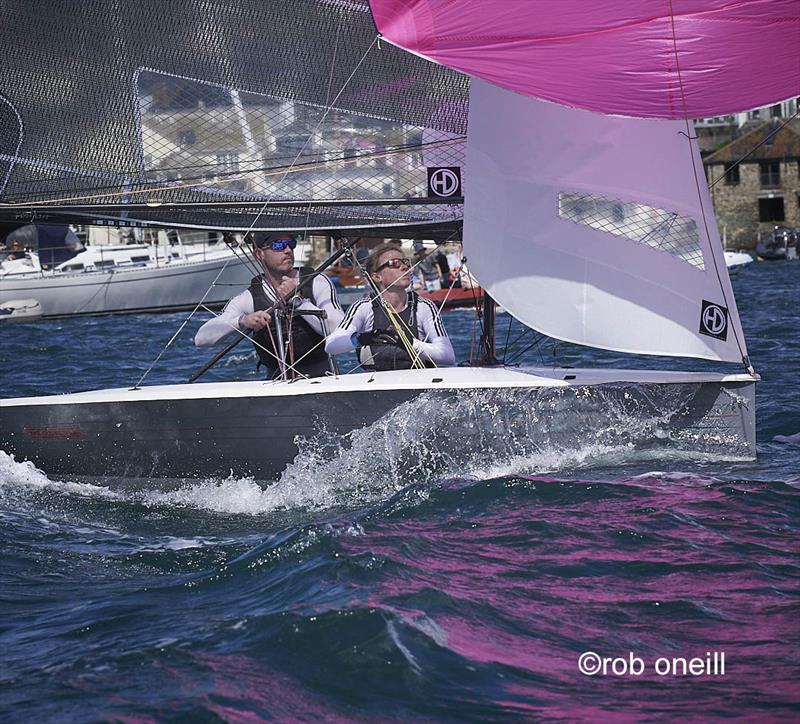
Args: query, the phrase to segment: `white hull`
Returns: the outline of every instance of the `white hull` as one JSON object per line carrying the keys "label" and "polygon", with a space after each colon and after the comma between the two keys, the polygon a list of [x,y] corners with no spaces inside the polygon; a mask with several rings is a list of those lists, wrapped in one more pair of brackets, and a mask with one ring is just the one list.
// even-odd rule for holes
{"label": "white hull", "polygon": [[248,285],[253,273],[251,267],[240,257],[235,257],[230,254],[218,254],[199,261],[175,261],[157,266],[128,267],[99,271],[33,275],[9,275],[0,279],[0,305],[5,301],[30,297],[40,301],[43,317],[164,311],[176,311],[193,308],[211,287],[221,270],[226,267],[204,301],[209,306],[221,306],[235,293]]}
{"label": "white hull", "polygon": [[48,473],[138,477],[192,477],[216,475],[251,475],[258,479],[276,479],[295,458],[303,444],[349,446],[359,433],[384,441],[389,455],[406,455],[422,442],[437,448],[461,448],[500,458],[555,446],[567,449],[593,441],[600,445],[669,447],[681,451],[739,459],[755,457],[755,377],[698,373],[564,369],[446,368],[320,378],[292,383],[267,381],[173,385],[99,391],[47,397],[0,400],[0,429],[4,429],[5,451],[33,462]]}
{"label": "white hull", "polygon": [[725,251],[724,254],[726,265],[728,269],[732,269],[747,265],[753,262],[753,257],[749,254],[742,252]]}
{"label": "white hull", "polygon": [[18,299],[16,300],[10,300],[6,302],[0,303],[0,323],[32,321],[42,318],[42,308],[40,303],[35,299]]}

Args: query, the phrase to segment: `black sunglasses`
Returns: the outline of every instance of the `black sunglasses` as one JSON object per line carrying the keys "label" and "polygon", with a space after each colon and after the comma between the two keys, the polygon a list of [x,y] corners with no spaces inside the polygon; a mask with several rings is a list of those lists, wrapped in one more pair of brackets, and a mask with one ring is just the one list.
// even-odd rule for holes
{"label": "black sunglasses", "polygon": [[376,273],[386,268],[398,269],[402,266],[407,269],[411,267],[411,262],[405,258],[395,258],[387,261],[376,268]]}

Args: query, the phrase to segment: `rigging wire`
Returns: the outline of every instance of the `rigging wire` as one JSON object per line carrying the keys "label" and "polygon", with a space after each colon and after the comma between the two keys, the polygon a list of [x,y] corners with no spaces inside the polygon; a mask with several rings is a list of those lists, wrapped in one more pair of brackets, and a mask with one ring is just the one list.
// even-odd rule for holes
{"label": "rigging wire", "polygon": [[[411,343],[403,330],[403,326],[410,334],[410,329],[391,305],[382,296],[394,285],[391,285],[382,291],[379,290],[356,255],[352,255],[353,262],[357,265],[368,285],[372,290],[375,299],[379,300],[383,307],[387,317],[398,335],[398,339],[403,345],[412,362],[412,368],[418,368],[420,369],[425,367],[420,355],[413,348],[413,341]],[[366,257],[369,258],[374,254],[374,251]],[[409,268],[409,270],[413,269],[415,265]]]}
{"label": "rigging wire", "polygon": [[161,359],[163,355],[179,335],[198,310],[204,304],[207,297],[216,282],[225,271],[231,259],[227,259],[225,263],[218,273],[215,279],[206,291],[202,298],[190,313],[184,320],[178,329],[167,342],[150,365],[141,376],[131,389],[135,390],[139,388],[141,384],[147,376]]}
{"label": "rigging wire", "polygon": [[[696,166],[687,106],[677,43],[677,37],[673,7],[673,0],[668,0],[674,53],[676,66],[676,70],[684,113],[683,119],[686,126],[687,146],[702,219],[708,245],[714,264],[714,268],[718,281],[720,292],[727,308],[730,309],[730,304],[728,300],[719,270],[719,264],[716,254],[715,245],[712,241],[706,211],[704,206],[700,183]],[[736,324],[730,323],[737,346],[742,357],[742,361],[749,374],[755,375],[755,371],[744,349],[742,341],[739,336]]]}
{"label": "rigging wire", "polygon": [[[533,348],[539,346],[543,340],[543,337],[537,337],[530,343],[516,354],[515,356],[510,359],[506,361],[506,365],[509,366],[517,363],[522,357],[526,353]],[[540,358],[542,358],[541,353],[540,354]]]}
{"label": "rigging wire", "polygon": [[[169,347],[185,327],[204,302],[216,282],[228,266],[228,259],[201,299],[160,352],[155,359],[140,378],[134,389],[140,385],[145,378],[158,362]],[[286,170],[278,183],[279,186],[290,172],[314,134],[318,131],[333,106],[329,105],[325,110],[316,127],[309,135],[290,166]],[[332,102],[335,103],[341,95],[375,45],[377,40],[376,36],[354,68]],[[261,208],[251,223],[246,233],[245,238],[249,235],[261,216],[263,215],[272,199],[274,191]]]}
{"label": "rigging wire", "polygon": [[726,177],[727,173],[734,168],[738,167],[742,163],[759,148],[764,145],[793,120],[800,115],[800,107],[797,111],[787,118],[785,122],[778,125],[770,132],[754,147],[734,163],[727,167],[724,173],[708,184],[710,189]]}

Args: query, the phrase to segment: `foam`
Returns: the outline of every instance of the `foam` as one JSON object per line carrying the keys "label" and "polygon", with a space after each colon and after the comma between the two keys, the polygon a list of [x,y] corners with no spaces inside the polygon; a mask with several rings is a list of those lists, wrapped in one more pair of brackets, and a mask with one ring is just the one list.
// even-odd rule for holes
{"label": "foam", "polygon": [[685,402],[679,395],[638,407],[613,395],[606,396],[600,389],[587,389],[576,394],[555,390],[524,395],[509,390],[475,390],[456,395],[424,394],[397,407],[372,424],[343,436],[319,428],[311,437],[297,437],[299,453],[277,481],[265,488],[251,477],[202,480],[171,490],[153,489],[116,491],[101,485],[53,480],[29,463],[20,463],[0,451],[0,494],[12,488],[19,490],[49,489],[60,494],[134,503],[149,507],[190,508],[234,515],[261,515],[282,511],[317,511],[335,508],[358,508],[385,500],[410,485],[431,486],[441,479],[473,477],[481,479],[515,475],[532,475],[601,466],[661,461],[718,461],[723,459],[704,450],[700,439],[697,450],[671,447],[666,430],[669,419]]}

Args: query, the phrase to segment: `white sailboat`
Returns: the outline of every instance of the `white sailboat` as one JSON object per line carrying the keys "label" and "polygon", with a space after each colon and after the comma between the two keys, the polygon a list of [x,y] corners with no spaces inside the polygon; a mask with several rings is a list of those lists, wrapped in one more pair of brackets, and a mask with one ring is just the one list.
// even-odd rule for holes
{"label": "white sailboat", "polygon": [[[533,99],[532,94],[552,100],[558,81],[524,96],[473,77],[470,89],[463,241],[471,272],[496,300],[521,322],[555,338],[603,349],[741,363],[744,370],[733,374],[636,370],[504,367],[495,357],[492,304],[486,304],[481,358],[473,366],[329,376],[319,379],[147,386],[46,397],[0,400],[0,422],[6,451],[56,474],[189,477],[232,474],[272,480],[315,439],[349,445],[359,434],[382,435],[398,455],[413,449],[415,435],[445,431],[459,444],[513,455],[539,447],[609,441],[738,459],[755,456],[755,372],[750,364],[696,147],[684,122],[602,115]],[[350,36],[335,46],[356,54],[347,71],[337,56],[325,85],[309,79],[322,101],[314,118],[320,118],[278,181],[258,167],[262,203],[250,200],[246,228],[299,229],[401,229],[426,239],[425,222],[458,230],[457,199],[434,199],[444,210],[419,197],[426,169],[409,163],[391,177],[383,164],[372,206],[334,193],[344,176],[330,166],[332,154],[356,183],[348,138],[362,122],[347,113],[370,102],[382,106],[372,118],[421,118],[442,130],[438,150],[458,140],[464,78],[391,48],[377,49],[370,9],[386,39],[415,53],[463,69],[462,60],[486,63],[496,84],[523,91],[539,74],[514,60],[506,77],[491,53],[525,46],[512,38],[527,26],[507,25],[509,40],[486,44],[469,34],[469,20],[514,21],[505,14],[491,14],[484,4],[464,0],[459,3],[309,2],[258,9],[262,29],[273,26],[264,15],[293,12],[292,52],[316,53],[315,45],[298,36],[323,31],[314,18],[318,13]],[[654,83],[640,116],[656,116],[677,104],[671,91],[660,101],[658,73],[637,73],[635,58],[626,59],[636,83]],[[623,82],[578,81],[610,114],[629,101]],[[254,55],[259,74],[242,65],[241,83],[272,74],[275,87],[290,81],[263,60],[281,57],[275,47]],[[420,48],[403,39],[414,30],[456,41],[457,52],[444,58],[428,51],[437,39],[426,36]],[[291,183],[290,196],[274,197],[311,142],[319,147]],[[236,92],[238,121],[246,120],[247,109],[272,102]],[[682,51],[664,16],[662,54],[672,57]],[[299,117],[314,115],[287,101],[295,139]],[[340,128],[324,138],[330,108],[337,108]],[[300,196],[309,189],[306,207],[294,212],[286,199]],[[406,199],[392,197],[397,182],[410,179]],[[563,70],[542,66],[544,81],[557,80]],[[532,5],[517,8],[527,23],[538,12]],[[640,28],[611,13],[611,26]],[[592,25],[601,10],[593,6],[581,23]],[[438,82],[445,88],[436,100],[424,94]],[[314,178],[331,193],[327,200],[315,194]],[[330,89],[334,72],[343,76],[338,95]],[[688,104],[663,117],[688,117]],[[712,111],[719,114],[732,99],[726,95]],[[403,154],[414,129],[405,125]],[[139,219],[154,219],[149,210],[138,208]],[[359,190],[367,187],[366,172],[358,177]],[[247,148],[256,148],[255,134],[248,135]],[[293,55],[289,67],[306,69]],[[441,26],[427,22],[439,11]],[[336,209],[336,224],[323,210]],[[410,93],[406,110],[400,89]],[[172,216],[188,213],[177,204]],[[564,100],[574,104],[574,87]]]}
{"label": "white sailboat", "polygon": [[193,309],[202,298],[208,307],[218,307],[226,302],[231,287],[247,285],[254,271],[245,252],[227,245],[222,239],[190,245],[180,244],[180,235],[174,231],[176,243],[91,245],[57,264],[47,264],[48,255],[53,249],[31,249],[23,257],[0,262],[0,305],[15,299],[26,298],[38,300],[40,317],[49,318],[104,314],[180,311]]}

